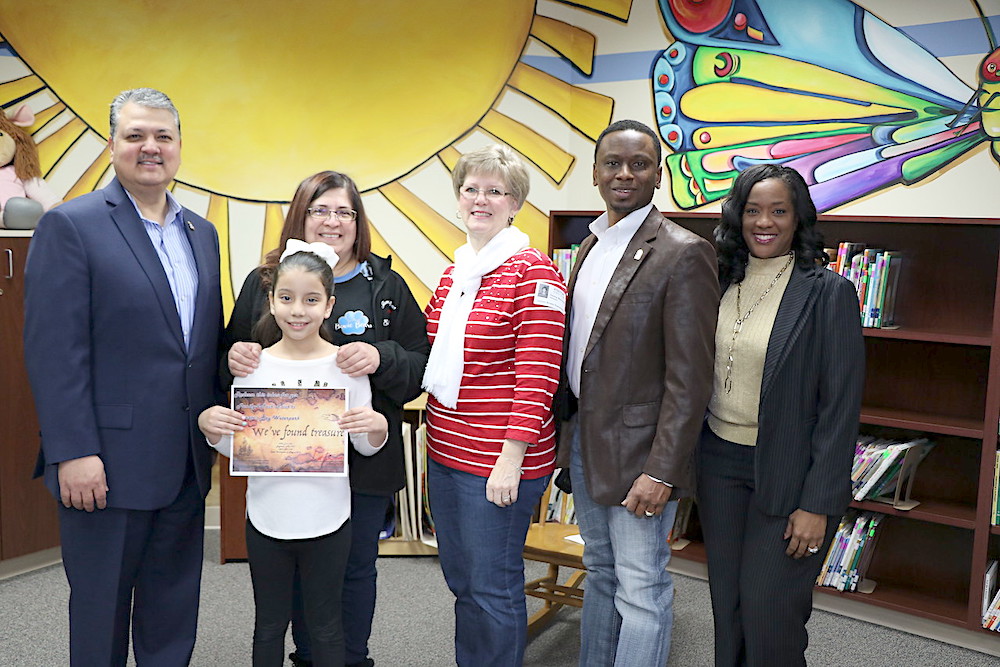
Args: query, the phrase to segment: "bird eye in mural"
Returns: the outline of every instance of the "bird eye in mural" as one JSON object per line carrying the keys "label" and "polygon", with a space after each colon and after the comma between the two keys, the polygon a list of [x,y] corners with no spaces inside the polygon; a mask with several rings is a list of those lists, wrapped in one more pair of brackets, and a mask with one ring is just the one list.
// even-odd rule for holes
{"label": "bird eye in mural", "polygon": [[983,143],[992,142],[992,155],[1000,162],[1000,50],[978,3],[973,3],[990,41],[991,53],[981,62],[978,91],[969,87],[934,56],[902,32],[849,0],[786,1],[782,0],[659,0],[661,12],[675,41],[653,62],[652,78],[653,95],[661,136],[674,152],[665,159],[670,176],[672,197],[678,206],[687,210],[725,197],[740,170],[761,162],[778,162],[797,169],[805,177],[818,210],[828,210],[894,184],[913,184],[935,173]]}
{"label": "bird eye in mural", "polygon": [[[592,70],[595,36],[570,22],[544,15],[588,12],[626,23],[633,0],[554,0],[536,12],[536,0],[469,3],[465,0],[342,2],[247,0],[97,3],[37,0],[5,5],[0,20],[0,106],[26,102],[37,115],[33,128],[45,177],[67,199],[100,187],[110,178],[107,148],[108,103],[120,90],[141,86],[157,87],[171,96],[181,113],[185,154],[173,191],[181,202],[210,219],[218,227],[223,248],[224,297],[232,305],[232,278],[239,282],[262,254],[277,245],[286,204],[303,178],[324,168],[345,171],[358,183],[373,221],[373,252],[395,255],[394,268],[405,277],[421,303],[465,236],[457,219],[426,201],[424,190],[442,191],[441,200],[452,198],[449,172],[461,154],[461,142],[476,133],[507,144],[525,156],[552,184],[561,184],[576,160],[572,153],[519,117],[518,109],[543,109],[566,126],[593,140],[611,119],[613,99],[568,83],[527,64],[521,58],[530,45],[551,51],[586,75]],[[520,211],[517,224],[543,248],[548,240],[548,216],[528,203]],[[251,255],[249,265],[239,270],[229,264],[236,255]],[[420,189],[407,185],[412,176],[420,180]]]}

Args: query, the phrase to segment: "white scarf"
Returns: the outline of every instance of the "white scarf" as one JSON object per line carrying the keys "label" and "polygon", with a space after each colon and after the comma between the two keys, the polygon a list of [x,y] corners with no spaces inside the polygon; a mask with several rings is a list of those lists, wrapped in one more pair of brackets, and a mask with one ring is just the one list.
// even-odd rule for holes
{"label": "white scarf", "polygon": [[422,386],[446,407],[452,408],[456,407],[464,366],[465,330],[483,276],[493,271],[515,254],[529,247],[529,237],[515,227],[508,226],[495,235],[477,254],[468,242],[456,250],[454,267],[451,275],[452,285],[441,309],[437,332],[427,363]]}

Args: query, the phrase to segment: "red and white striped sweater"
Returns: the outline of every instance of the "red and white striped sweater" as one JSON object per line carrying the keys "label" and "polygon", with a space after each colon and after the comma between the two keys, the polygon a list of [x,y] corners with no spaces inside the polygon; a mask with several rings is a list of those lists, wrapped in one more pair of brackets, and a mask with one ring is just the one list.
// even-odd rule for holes
{"label": "red and white striped sweater", "polygon": [[[549,259],[533,248],[520,251],[483,278],[465,330],[464,369],[456,407],[450,410],[430,395],[428,402],[427,427],[429,456],[443,465],[484,477],[490,474],[506,438],[524,441],[529,444],[522,466],[524,479],[534,479],[553,473],[555,457],[554,421],[551,408],[559,377],[565,321],[565,284]],[[452,285],[452,265],[445,272],[426,309],[429,338],[434,343],[442,307]]]}

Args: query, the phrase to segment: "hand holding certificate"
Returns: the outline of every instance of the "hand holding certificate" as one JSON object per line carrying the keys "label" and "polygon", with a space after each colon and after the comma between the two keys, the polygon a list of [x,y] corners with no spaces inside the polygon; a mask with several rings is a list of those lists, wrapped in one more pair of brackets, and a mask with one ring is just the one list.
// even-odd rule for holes
{"label": "hand holding certificate", "polygon": [[243,415],[247,423],[245,428],[234,434],[230,471],[231,475],[346,475],[348,436],[338,420],[347,410],[347,390],[342,388],[313,389],[273,387],[259,388],[233,387],[232,408]]}

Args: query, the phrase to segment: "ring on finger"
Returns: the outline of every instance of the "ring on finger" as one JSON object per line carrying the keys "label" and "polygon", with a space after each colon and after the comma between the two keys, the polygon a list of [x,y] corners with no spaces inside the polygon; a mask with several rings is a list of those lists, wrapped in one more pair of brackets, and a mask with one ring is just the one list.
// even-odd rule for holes
{"label": "ring on finger", "polygon": [[647,517],[651,517],[655,516],[655,512],[647,510],[645,512],[645,516]]}
{"label": "ring on finger", "polygon": [[815,554],[819,552],[819,547],[817,546],[809,546],[808,548],[807,546],[807,551],[811,554]]}

